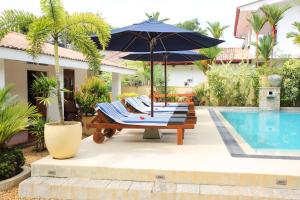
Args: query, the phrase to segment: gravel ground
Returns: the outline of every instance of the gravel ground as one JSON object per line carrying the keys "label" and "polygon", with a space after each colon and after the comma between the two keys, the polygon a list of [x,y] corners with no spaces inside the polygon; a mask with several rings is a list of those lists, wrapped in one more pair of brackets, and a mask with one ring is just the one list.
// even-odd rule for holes
{"label": "gravel ground", "polygon": [[[26,159],[26,165],[29,165],[29,167],[31,163],[39,159],[48,155],[48,153],[47,151],[41,152],[35,152],[33,151],[33,147],[27,147],[22,150]],[[18,200],[18,186],[16,186],[11,189],[4,191],[0,191],[0,200]]]}

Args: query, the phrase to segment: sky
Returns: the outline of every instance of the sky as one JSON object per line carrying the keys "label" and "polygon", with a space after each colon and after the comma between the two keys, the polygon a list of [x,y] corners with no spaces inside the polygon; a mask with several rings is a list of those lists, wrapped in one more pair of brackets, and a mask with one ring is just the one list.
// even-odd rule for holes
{"label": "sky", "polygon": [[[145,12],[149,13],[159,11],[162,18],[167,18],[171,19],[166,23],[174,24],[195,18],[198,18],[200,24],[204,29],[207,25],[206,22],[218,21],[223,25],[227,25],[231,26],[225,31],[223,39],[227,41],[221,45],[224,47],[241,47],[243,41],[240,39],[236,39],[233,35],[236,7],[252,2],[254,0],[62,0],[65,8],[69,13],[78,12],[87,12],[100,13],[105,20],[114,27],[121,27],[140,22],[146,19]],[[25,10],[40,15],[41,13],[39,5],[39,0],[0,0],[0,11],[7,9],[14,9]]]}

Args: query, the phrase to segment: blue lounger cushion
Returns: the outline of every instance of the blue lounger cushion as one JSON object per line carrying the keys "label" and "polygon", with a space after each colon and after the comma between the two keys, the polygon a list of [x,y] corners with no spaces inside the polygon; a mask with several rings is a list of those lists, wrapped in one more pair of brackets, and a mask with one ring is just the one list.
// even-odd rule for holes
{"label": "blue lounger cushion", "polygon": [[[147,106],[151,106],[151,100],[148,96],[144,95],[137,97]],[[178,103],[170,102],[172,103],[167,103],[167,107],[187,107],[190,106],[186,103]],[[165,107],[165,103],[163,102],[154,102],[154,106],[157,107]]]}
{"label": "blue lounger cushion", "polygon": [[96,105],[96,109],[100,109],[103,113],[116,122],[123,124],[134,125],[154,126],[167,126],[169,122],[170,123],[174,124],[175,123],[180,123],[180,124],[185,122],[185,118],[176,118],[174,119],[170,117],[172,116],[166,117],[149,117],[151,116],[145,117],[125,117],[115,109],[115,108],[112,104],[108,103],[99,103],[97,104]]}
{"label": "blue lounger cushion", "polygon": [[[125,117],[149,117],[149,114],[142,114],[130,113],[120,101],[115,101],[111,103],[117,111]],[[186,118],[186,114],[181,114],[165,113],[154,113],[154,117],[164,117],[181,118]]]}
{"label": "blue lounger cushion", "polygon": [[[151,112],[151,108],[147,106],[143,103],[136,97],[130,97],[132,98],[127,98],[125,99],[126,103],[127,103],[133,107],[137,110],[143,113],[149,113]],[[163,112],[167,112],[172,113],[177,112],[181,112],[185,113],[188,112],[188,108],[186,107],[155,107],[154,110],[154,112],[160,113]]]}

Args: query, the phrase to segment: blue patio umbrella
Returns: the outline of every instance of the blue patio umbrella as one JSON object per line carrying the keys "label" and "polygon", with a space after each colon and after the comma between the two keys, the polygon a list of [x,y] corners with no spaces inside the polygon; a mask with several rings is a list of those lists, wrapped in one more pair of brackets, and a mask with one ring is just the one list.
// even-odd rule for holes
{"label": "blue patio umbrella", "polygon": [[[153,52],[153,61],[156,62],[164,62],[164,73],[165,93],[165,106],[167,106],[167,63],[170,62],[193,62],[199,60],[204,60],[209,59],[209,58],[203,55],[202,55],[190,50],[185,50],[187,51],[161,51]],[[132,53],[122,57],[121,58],[129,60],[144,61],[150,61],[150,53],[148,52],[135,52],[137,53]]]}
{"label": "blue patio umbrella", "polygon": [[[153,116],[153,51],[169,51],[188,50],[212,47],[224,42],[224,41],[212,38],[202,35],[199,33],[184,29],[155,20],[151,19],[146,21],[121,28],[113,30],[111,34],[111,39],[106,49],[107,50],[117,51],[134,52],[150,52],[151,88],[151,116]],[[99,40],[98,36],[91,36],[92,40],[97,44],[100,49],[102,49]]]}

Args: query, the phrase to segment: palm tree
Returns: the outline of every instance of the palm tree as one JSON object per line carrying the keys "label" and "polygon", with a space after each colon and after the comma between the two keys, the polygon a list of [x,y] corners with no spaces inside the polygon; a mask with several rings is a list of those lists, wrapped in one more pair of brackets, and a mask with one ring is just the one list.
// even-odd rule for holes
{"label": "palm tree", "polygon": [[259,42],[257,48],[258,52],[261,57],[263,57],[264,61],[267,66],[270,66],[270,58],[273,49],[276,44],[274,41],[272,36],[270,35],[265,35],[261,38],[259,38]]}
{"label": "palm tree", "polygon": [[196,61],[195,64],[199,69],[203,71],[204,75],[209,69],[209,65],[215,64],[216,59],[218,55],[222,52],[222,49],[216,46],[214,47],[207,48],[201,49],[200,48],[199,53],[209,58],[208,60],[200,61]]}
{"label": "palm tree", "polygon": [[145,15],[146,15],[148,19],[152,19],[162,22],[168,21],[169,19],[170,18],[166,18],[160,19],[160,12],[158,11],[150,13],[145,13]]}
{"label": "palm tree", "polygon": [[300,45],[300,22],[294,22],[293,25],[297,31],[298,32],[293,32],[287,33],[287,38],[293,38],[294,43]]}
{"label": "palm tree", "polygon": [[261,30],[266,22],[266,19],[259,14],[260,13],[253,12],[251,16],[252,17],[248,19],[248,23],[249,22],[251,26],[253,31],[255,32],[256,36],[256,66],[258,66],[258,49],[257,51],[258,45],[258,40],[259,34]]}
{"label": "palm tree", "polygon": [[225,26],[221,26],[220,22],[207,22],[208,26],[207,29],[211,34],[214,38],[219,39],[222,37],[225,30],[226,29],[230,27],[226,25]]}
{"label": "palm tree", "polygon": [[279,21],[284,17],[284,13],[291,7],[289,6],[284,6],[280,7],[276,5],[265,5],[260,8],[260,9],[263,13],[268,23],[271,25],[272,29],[272,36],[274,40],[275,42],[276,40],[277,26]]}
{"label": "palm tree", "polygon": [[[60,73],[61,69],[59,63],[59,52],[58,45],[61,37],[63,36],[68,38],[68,42],[70,42],[74,48],[82,52],[86,57],[87,62],[89,63],[90,69],[96,73],[99,69],[101,61],[101,58],[96,45],[90,38],[88,34],[93,33],[97,35],[102,46],[105,47],[109,40],[110,36],[110,32],[109,25],[100,17],[91,13],[75,13],[69,16],[64,9],[61,0],[40,0],[40,5],[43,15],[40,17],[35,19],[29,26],[29,30],[27,34],[27,38],[30,42],[30,47],[28,51],[33,57],[37,57],[42,51],[42,45],[49,40],[54,43],[54,52],[55,64],[56,80],[57,84],[56,89],[56,94],[58,102],[59,115],[60,121],[59,119],[60,124],[64,125],[64,120],[62,108],[62,99],[61,94],[62,90],[60,87]],[[1,35],[18,28],[23,20],[27,16],[23,16],[24,12],[17,12],[17,15],[15,19],[15,26],[13,23],[4,30],[1,28]],[[0,24],[5,24],[6,16],[2,15],[0,18]]]}

